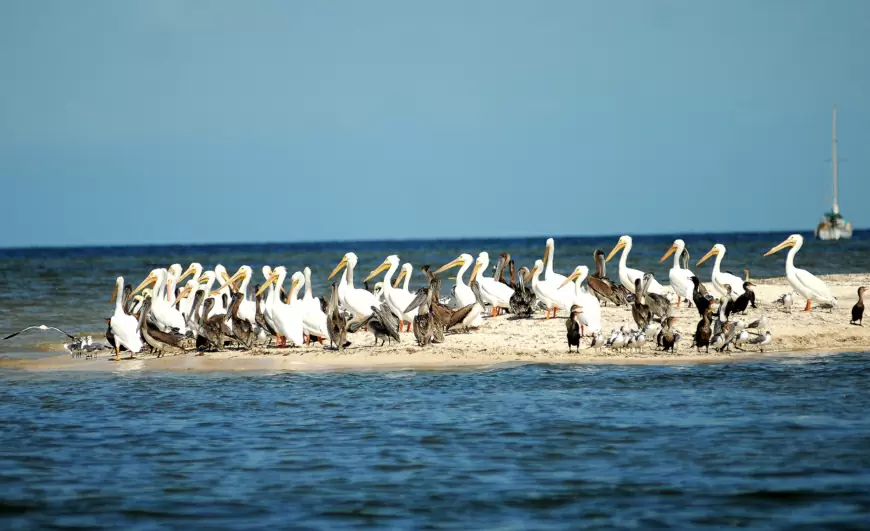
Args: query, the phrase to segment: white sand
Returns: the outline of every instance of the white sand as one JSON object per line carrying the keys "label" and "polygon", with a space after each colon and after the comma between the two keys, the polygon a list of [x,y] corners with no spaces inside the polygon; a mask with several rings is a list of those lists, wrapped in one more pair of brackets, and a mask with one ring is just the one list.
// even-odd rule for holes
{"label": "white sand", "polygon": [[[193,353],[159,358],[149,355],[140,355],[137,360],[115,362],[104,358],[93,360],[74,359],[67,355],[27,360],[0,360],[0,367],[37,370],[215,370],[239,371],[378,369],[413,368],[426,370],[453,367],[479,367],[512,362],[529,363],[544,362],[567,363],[665,363],[755,358],[761,354],[749,344],[747,352],[699,353],[689,346],[699,318],[696,309],[683,306],[674,313],[679,318],[677,326],[683,337],[675,354],[654,351],[654,340],[641,352],[596,351],[588,348],[589,340],[584,338],[580,353],[568,353],[565,332],[565,311],[554,319],[515,320],[510,315],[487,319],[480,330],[448,334],[444,344],[417,347],[412,333],[402,333],[402,342],[376,348],[371,333],[361,332],[348,336],[353,345],[341,352],[326,349],[318,344],[292,349],[266,349],[261,353],[228,351],[197,356]],[[839,301],[839,307],[833,310],[815,309],[810,313],[802,312],[806,301],[797,294],[791,314],[772,304],[779,295],[791,290],[785,278],[754,280],[759,308],[739,317],[749,323],[763,313],[767,315],[773,342],[765,347],[764,353],[819,353],[858,352],[870,350],[870,318],[866,327],[849,325],[851,307],[857,300],[857,287],[870,284],[870,275],[832,275],[822,277]],[[625,324],[634,328],[629,306],[602,308],[603,333]]]}

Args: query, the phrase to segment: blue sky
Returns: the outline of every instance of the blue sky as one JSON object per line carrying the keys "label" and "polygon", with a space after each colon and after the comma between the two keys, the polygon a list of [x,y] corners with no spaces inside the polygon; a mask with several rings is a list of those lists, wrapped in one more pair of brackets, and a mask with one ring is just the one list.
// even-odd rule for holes
{"label": "blue sky", "polygon": [[[5,186],[0,246],[16,246],[651,233],[812,228],[828,207],[831,106],[838,103],[843,213],[859,227],[869,227],[870,161],[870,1],[848,1],[477,1],[192,2],[34,1],[0,2],[0,175]],[[434,210],[423,208],[434,194]]]}

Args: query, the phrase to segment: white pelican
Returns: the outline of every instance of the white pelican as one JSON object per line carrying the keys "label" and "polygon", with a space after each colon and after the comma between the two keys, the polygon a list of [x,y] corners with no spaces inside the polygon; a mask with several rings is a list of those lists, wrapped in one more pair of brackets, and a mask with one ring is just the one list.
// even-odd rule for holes
{"label": "white pelican", "polygon": [[[288,339],[296,346],[302,346],[304,341],[303,332],[303,311],[301,305],[289,305],[280,301],[278,295],[285,279],[287,271],[285,267],[279,266],[273,270],[269,278],[256,294],[260,296],[270,285],[275,284],[275,289],[271,290],[266,304],[270,309],[270,313],[280,340],[280,346],[284,347]],[[293,273],[289,295],[290,300],[295,299],[300,283],[304,281],[304,276],[299,272]]]}
{"label": "white pelican", "polygon": [[260,290],[255,295],[255,297],[261,294],[263,290],[263,288],[268,287],[268,292],[265,298],[261,302],[261,311],[265,320],[267,325],[273,330],[277,330],[275,327],[275,323],[272,317],[271,308],[271,298],[278,289],[273,284],[268,282],[272,275],[273,271],[269,265],[264,265],[262,268],[262,272],[266,282],[262,285]]}
{"label": "white pelican", "polygon": [[168,273],[166,269],[154,269],[133,292],[134,295],[151,284],[155,284],[152,296],[152,308],[149,316],[151,320],[159,330],[168,333],[175,329],[183,335],[187,333],[187,329],[184,316],[176,309],[167,302],[165,295],[165,291]]}
{"label": "white pelican", "polygon": [[[218,289],[219,293],[212,295],[213,294],[208,295],[216,300],[213,308],[209,315],[209,317],[219,313],[225,313],[226,309],[223,300],[223,295],[227,295],[227,301],[229,301],[231,294],[229,287],[227,283],[230,278],[226,269],[222,264],[217,264],[214,269],[216,282],[223,283]],[[230,325],[232,321],[228,321],[227,324]]]}
{"label": "white pelican", "polygon": [[[619,239],[616,245],[605,260],[610,261],[620,249],[623,249],[618,266],[618,276],[621,284],[633,294],[635,290],[635,279],[643,279],[644,272],[639,270],[627,267],[626,262],[632,247],[632,238],[627,235],[623,235]],[[658,294],[663,294],[663,288],[659,282],[652,278],[648,292]]]}
{"label": "white pelican", "polygon": [[399,257],[396,255],[389,255],[380,266],[373,270],[365,280],[366,282],[370,280],[382,271],[387,270],[383,282],[383,293],[384,299],[390,309],[399,319],[399,332],[407,322],[407,331],[409,331],[414,318],[418,313],[417,307],[409,312],[404,312],[414,299],[414,295],[406,291],[392,287],[392,276],[399,267]]}
{"label": "white pelican", "polygon": [[[553,282],[557,285],[562,285],[567,277],[554,272],[554,265],[553,267],[555,243],[553,238],[548,238],[546,242],[545,253],[543,259],[543,263],[546,267],[544,271],[544,280]],[[568,288],[567,292],[571,292],[570,288]]]}
{"label": "white pelican", "polygon": [[598,298],[588,292],[582,284],[584,280],[588,277],[589,270],[587,266],[578,265],[569,277],[568,276],[562,285],[567,285],[574,279],[574,291],[572,304],[579,305],[583,311],[579,315],[579,321],[581,325],[581,336],[585,334],[585,328],[589,328],[594,333],[600,332],[601,328],[601,310]]}
{"label": "white pelican", "polygon": [[453,267],[461,266],[455,278],[455,284],[454,291],[457,308],[462,308],[468,305],[474,304],[468,315],[463,319],[462,323],[466,328],[473,327],[479,327],[483,321],[482,313],[483,307],[477,302],[477,298],[471,288],[465,284],[462,278],[465,272],[471,265],[473,257],[466,253],[464,253],[449,263],[436,270],[433,274],[437,274]]}
{"label": "white pelican", "polygon": [[343,307],[352,313],[354,317],[353,322],[360,322],[368,317],[372,314],[371,306],[377,306],[379,303],[375,295],[365,289],[358,289],[354,287],[353,280],[353,273],[358,260],[354,252],[349,252],[344,255],[342,259],[329,276],[328,279],[332,279],[338,272],[345,268],[347,268],[339,283],[338,288],[339,301]]}
{"label": "white pelican", "polygon": [[[256,302],[247,298],[247,289],[253,274],[252,268],[247,265],[242,265],[232,277],[228,277],[219,287],[209,293],[208,296],[215,297],[221,297],[221,293],[225,290],[231,290],[239,291],[242,295],[242,299],[239,309],[239,317],[249,322],[253,328],[257,328],[256,319]],[[234,286],[237,282],[241,282],[238,287]]]}
{"label": "white pelican", "polygon": [[807,299],[805,311],[811,311],[811,301],[825,302],[837,306],[837,300],[830,292],[827,286],[822,280],[805,270],[794,267],[794,257],[803,245],[803,237],[798,234],[793,234],[784,241],[767,252],[764,256],[769,256],[787,247],[792,247],[787,254],[786,263],[786,276],[792,288]]}
{"label": "white pelican", "polygon": [[[396,279],[393,284],[393,287],[397,289],[402,289],[404,292],[411,293],[409,290],[409,283],[411,275],[413,270],[413,266],[407,262],[401,265],[402,266]],[[399,288],[399,284],[404,278],[404,283],[402,287],[403,288]]]}
{"label": "white pelican", "polygon": [[310,342],[312,336],[318,338],[321,343],[323,339],[329,337],[326,313],[322,310],[320,298],[313,296],[311,285],[311,272],[310,268],[306,266],[303,270],[301,284],[305,288],[303,297],[297,301],[295,299],[291,300],[290,304],[297,304],[301,305],[303,313],[303,332],[307,336],[307,341]]}
{"label": "white pelican", "polygon": [[112,296],[112,300],[115,304],[115,309],[114,313],[110,319],[109,324],[115,339],[115,348],[116,360],[119,360],[120,347],[122,345],[133,353],[139,353],[143,345],[138,330],[138,320],[133,316],[125,313],[123,307],[123,296],[119,295],[123,292],[124,282],[123,277],[117,277],[116,284]]}
{"label": "white pelican", "polygon": [[492,306],[492,316],[495,316],[500,308],[506,309],[510,309],[510,298],[514,295],[514,290],[505,284],[498,281],[494,278],[483,276],[490,262],[488,252],[482,251],[476,260],[469,281],[477,279],[480,287],[481,297],[484,302]]}
{"label": "white pelican", "polygon": [[671,254],[674,254],[674,264],[669,273],[670,285],[677,297],[677,308],[680,308],[681,298],[687,299],[687,305],[691,306],[693,299],[693,283],[691,279],[694,275],[690,270],[682,268],[680,264],[680,260],[685,247],[685,242],[681,239],[676,239],[671,247],[660,260],[660,263],[664,262]]}
{"label": "white pelican", "polygon": [[540,278],[541,274],[545,267],[542,260],[537,259],[531,272],[532,288],[538,300],[543,302],[547,308],[547,314],[546,319],[550,318],[550,311],[553,311],[554,318],[559,307],[570,309],[572,294],[563,290],[559,290],[560,284]]}
{"label": "white pelican", "polygon": [[168,269],[166,292],[166,298],[170,305],[174,305],[176,301],[176,290],[182,271],[181,265],[176,263],[171,265]]}
{"label": "white pelican", "polygon": [[188,293],[185,297],[179,297],[178,308],[180,312],[184,315],[188,314],[192,305],[196,290],[195,288],[198,286],[203,270],[202,265],[194,261],[188,268],[177,280],[178,283],[182,282],[187,276],[193,275],[192,279],[197,285],[191,285],[189,281],[187,285],[192,287],[192,291]]}
{"label": "white pelican", "polygon": [[743,294],[744,292],[742,279],[733,274],[721,271],[721,263],[726,252],[725,246],[717,243],[713,247],[708,253],[698,261],[696,265],[698,266],[714,255],[716,255],[711,279],[713,286],[722,298],[727,295],[726,284],[731,286],[733,294],[735,298]]}

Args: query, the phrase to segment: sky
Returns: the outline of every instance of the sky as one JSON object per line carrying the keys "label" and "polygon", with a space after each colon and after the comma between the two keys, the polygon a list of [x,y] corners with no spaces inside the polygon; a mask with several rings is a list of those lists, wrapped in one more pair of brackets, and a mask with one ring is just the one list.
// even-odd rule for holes
{"label": "sky", "polygon": [[870,227],[870,150],[870,2],[859,0],[510,1],[218,1],[11,0],[0,3],[0,174],[5,202],[0,211],[0,247],[169,243],[258,242],[499,236],[638,234],[812,229],[830,205],[831,110],[837,103],[842,213],[858,227]]}

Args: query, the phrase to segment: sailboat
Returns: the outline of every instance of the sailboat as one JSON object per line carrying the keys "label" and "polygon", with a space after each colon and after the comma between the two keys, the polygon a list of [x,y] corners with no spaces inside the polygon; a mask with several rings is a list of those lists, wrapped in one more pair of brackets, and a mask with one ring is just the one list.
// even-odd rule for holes
{"label": "sailboat", "polygon": [[822,240],[829,240],[850,239],[852,236],[852,224],[844,219],[839,211],[838,198],[838,168],[837,145],[837,112],[836,105],[834,105],[833,112],[832,162],[833,190],[833,203],[831,212],[825,214],[815,231],[816,237]]}

